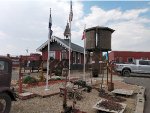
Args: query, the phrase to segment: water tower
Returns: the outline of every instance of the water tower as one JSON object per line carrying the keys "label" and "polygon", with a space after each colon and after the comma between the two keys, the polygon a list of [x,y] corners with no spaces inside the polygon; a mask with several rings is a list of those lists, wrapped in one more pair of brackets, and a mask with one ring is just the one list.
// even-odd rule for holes
{"label": "water tower", "polygon": [[[101,72],[100,67],[100,61],[102,61],[102,52],[107,52],[108,54],[108,51],[111,51],[111,36],[114,31],[113,29],[107,27],[103,27],[98,26],[90,28],[89,28],[85,30],[86,34],[86,49],[87,53],[92,53],[92,70],[98,70],[98,73],[101,73],[100,70]],[[86,55],[89,56],[91,55]]]}

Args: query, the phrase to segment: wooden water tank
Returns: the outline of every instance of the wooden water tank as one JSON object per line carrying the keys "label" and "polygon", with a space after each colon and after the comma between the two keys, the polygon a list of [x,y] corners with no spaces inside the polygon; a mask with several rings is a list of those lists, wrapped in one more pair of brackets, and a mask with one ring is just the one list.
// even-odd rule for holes
{"label": "wooden water tank", "polygon": [[101,27],[97,26],[95,27],[89,28],[85,30],[86,34],[86,50],[88,51],[92,51],[96,49],[97,49],[101,51],[110,51],[111,49],[111,35],[114,31],[113,29],[106,27]]}

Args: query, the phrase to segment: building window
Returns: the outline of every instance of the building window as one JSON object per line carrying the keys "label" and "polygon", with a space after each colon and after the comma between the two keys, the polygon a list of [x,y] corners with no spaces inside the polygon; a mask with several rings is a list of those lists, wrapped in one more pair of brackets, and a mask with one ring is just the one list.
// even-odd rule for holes
{"label": "building window", "polygon": [[81,64],[81,55],[82,54],[78,53],[78,64]]}
{"label": "building window", "polygon": [[133,63],[134,59],[135,58],[130,57],[128,58],[127,59],[128,64],[129,63]]}
{"label": "building window", "polygon": [[121,57],[119,57],[119,63],[123,63],[123,58]]}
{"label": "building window", "polygon": [[144,57],[140,58],[143,60],[148,60],[148,58]]}
{"label": "building window", "polygon": [[73,52],[73,64],[77,63],[76,62],[76,52]]}
{"label": "building window", "polygon": [[115,58],[116,63],[119,63],[120,62],[120,58],[118,57]]}

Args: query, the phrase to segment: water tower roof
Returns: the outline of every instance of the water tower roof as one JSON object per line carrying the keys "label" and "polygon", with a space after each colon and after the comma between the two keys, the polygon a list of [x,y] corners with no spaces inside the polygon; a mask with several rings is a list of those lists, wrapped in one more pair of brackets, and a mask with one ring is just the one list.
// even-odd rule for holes
{"label": "water tower roof", "polygon": [[112,32],[112,34],[115,30],[112,29],[108,27],[96,26],[94,27],[92,27],[85,30],[85,31],[98,30],[96,29],[101,30],[108,30]]}

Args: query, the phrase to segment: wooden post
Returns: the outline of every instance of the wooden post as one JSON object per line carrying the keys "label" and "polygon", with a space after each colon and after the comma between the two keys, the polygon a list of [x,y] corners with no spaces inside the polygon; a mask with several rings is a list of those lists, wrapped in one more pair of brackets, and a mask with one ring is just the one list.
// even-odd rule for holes
{"label": "wooden post", "polygon": [[103,87],[102,89],[102,87],[104,80],[103,81],[104,77],[104,67],[103,63],[101,63],[102,67],[101,69],[102,71],[102,79],[101,86],[100,87],[102,92]]}
{"label": "wooden post", "polygon": [[113,80],[112,75],[112,66],[109,67],[111,75],[110,82],[108,82],[108,91],[113,91],[114,89],[114,83],[111,81],[113,81],[112,78]]}
{"label": "wooden post", "polygon": [[19,71],[19,91],[17,92],[22,93],[22,75],[21,70],[21,66],[20,64]]}
{"label": "wooden post", "polygon": [[67,83],[68,71],[68,69],[67,68],[63,68],[62,72],[63,70],[63,76],[65,76],[66,77],[65,82],[64,95],[63,105],[64,111],[67,106],[67,87],[66,89]]}
{"label": "wooden post", "polygon": [[112,85],[112,64],[110,68],[111,70],[110,69],[111,74],[110,82]]}
{"label": "wooden post", "polygon": [[90,74],[91,86],[92,84],[92,68],[90,68]]}
{"label": "wooden post", "polygon": [[108,50],[107,52],[107,59],[108,57],[107,64],[107,86],[108,84],[108,73],[109,67],[108,69],[109,63],[109,59]]}
{"label": "wooden post", "polygon": [[67,87],[66,89],[67,81],[67,77],[66,75],[65,86],[64,91],[64,95],[63,108],[65,109],[67,106]]}
{"label": "wooden post", "polygon": [[43,80],[44,80],[43,69],[43,64],[44,62],[42,60],[41,67],[41,75]]}
{"label": "wooden post", "polygon": [[43,70],[43,60],[41,63],[41,71],[40,80],[43,81],[44,81],[45,77],[44,79]]}
{"label": "wooden post", "polygon": [[107,63],[107,86],[108,84],[108,75],[109,71],[108,62]]}

